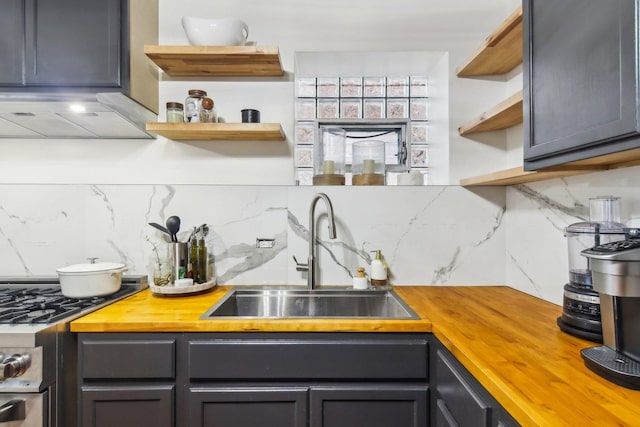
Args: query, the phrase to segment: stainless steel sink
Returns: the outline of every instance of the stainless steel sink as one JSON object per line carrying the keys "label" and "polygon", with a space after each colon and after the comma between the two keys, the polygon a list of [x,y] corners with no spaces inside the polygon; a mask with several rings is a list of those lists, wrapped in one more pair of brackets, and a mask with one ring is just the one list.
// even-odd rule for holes
{"label": "stainless steel sink", "polygon": [[405,304],[397,294],[392,291],[368,291],[319,289],[313,290],[303,289],[299,290],[287,289],[249,288],[251,289],[233,288],[223,298],[203,315],[200,319],[233,318],[354,318],[389,319],[420,319],[417,315]]}

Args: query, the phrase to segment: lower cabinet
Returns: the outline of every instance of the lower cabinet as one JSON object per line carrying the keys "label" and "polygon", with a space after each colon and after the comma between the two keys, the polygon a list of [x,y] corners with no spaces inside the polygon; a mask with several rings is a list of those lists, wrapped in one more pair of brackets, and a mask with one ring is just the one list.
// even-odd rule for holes
{"label": "lower cabinet", "polygon": [[428,386],[371,386],[254,387],[193,387],[189,389],[186,426],[255,427],[270,426],[287,427],[351,427],[355,426],[380,427],[424,427],[428,425]]}
{"label": "lower cabinet", "polygon": [[306,427],[308,415],[307,405],[308,393],[308,388],[302,387],[191,387],[188,393],[186,407],[186,426],[223,426],[246,427],[270,426],[293,427]]}
{"label": "lower cabinet", "polygon": [[432,398],[431,406],[432,414],[432,425],[439,427],[482,427],[497,426],[510,427],[519,425],[484,388],[457,360],[440,342],[434,339],[431,346],[431,376]]}
{"label": "lower cabinet", "polygon": [[364,425],[368,427],[426,427],[429,422],[428,356],[428,334],[378,333],[197,333],[189,334],[83,333],[79,335],[80,426],[94,426],[263,427],[342,427]]}
{"label": "lower cabinet", "polygon": [[108,427],[169,427],[174,426],[174,417],[173,413],[175,389],[173,385],[158,386],[148,385],[144,386],[140,385],[121,386],[105,386],[101,387],[85,386],[81,387],[82,415],[80,425],[85,426]]}
{"label": "lower cabinet", "polygon": [[351,427],[356,426],[379,427],[415,427],[428,425],[428,386],[408,386],[370,385],[359,387],[311,387],[310,394],[310,427]]}
{"label": "lower cabinet", "polygon": [[79,338],[79,425],[87,427],[165,427],[196,427],[200,426],[233,427],[346,427],[508,426],[518,425],[509,415],[433,335],[414,333],[89,333],[80,333]]}

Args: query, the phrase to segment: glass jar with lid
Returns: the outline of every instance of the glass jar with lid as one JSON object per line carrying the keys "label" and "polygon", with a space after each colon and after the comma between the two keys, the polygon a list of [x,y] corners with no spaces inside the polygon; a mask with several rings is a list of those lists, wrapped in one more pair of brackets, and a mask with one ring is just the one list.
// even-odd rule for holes
{"label": "glass jar with lid", "polygon": [[200,122],[200,114],[202,99],[207,96],[207,91],[197,89],[193,89],[188,91],[188,96],[185,101],[184,109],[185,113],[185,122],[189,123]]}
{"label": "glass jar with lid", "polygon": [[215,108],[214,102],[211,98],[205,97],[201,101],[201,106],[199,118],[199,121],[203,123],[217,123],[217,112]]}
{"label": "glass jar with lid", "polygon": [[172,123],[184,123],[184,117],[183,104],[176,102],[166,102],[166,118],[167,122]]}

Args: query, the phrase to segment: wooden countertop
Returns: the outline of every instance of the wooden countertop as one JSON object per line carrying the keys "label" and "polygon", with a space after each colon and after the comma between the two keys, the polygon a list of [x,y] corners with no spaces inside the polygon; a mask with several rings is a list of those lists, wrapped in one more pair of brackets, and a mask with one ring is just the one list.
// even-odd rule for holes
{"label": "wooden countertop", "polygon": [[606,381],[587,369],[580,356],[580,350],[597,344],[562,333],[556,325],[556,319],[561,313],[561,307],[507,287],[473,287],[404,286],[393,288],[422,319],[416,320],[294,319],[262,320],[198,320],[200,316],[225,294],[229,287],[219,287],[206,294],[184,297],[159,297],[146,290],[71,322],[71,330],[75,332],[186,332],[279,331],[320,332],[346,331],[367,332],[432,332],[478,380],[523,426],[640,425],[640,391],[629,390]]}

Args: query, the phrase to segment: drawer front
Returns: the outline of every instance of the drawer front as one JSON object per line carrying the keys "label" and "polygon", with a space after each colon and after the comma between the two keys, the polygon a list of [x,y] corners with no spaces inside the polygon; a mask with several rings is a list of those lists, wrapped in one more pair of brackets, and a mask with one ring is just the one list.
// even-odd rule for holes
{"label": "drawer front", "polygon": [[311,339],[307,340],[293,339],[274,340],[266,339],[215,339],[211,340],[188,340],[188,364],[189,378],[200,380],[285,379],[411,379],[426,380],[428,371],[428,347],[426,339],[369,339],[353,340]]}
{"label": "drawer front", "polygon": [[435,370],[436,391],[453,418],[457,424],[463,427],[468,426],[479,427],[488,426],[490,422],[491,409],[488,403],[484,401],[472,387],[469,381],[465,378],[466,374],[457,366],[455,361],[451,360],[450,356],[439,349],[436,353]]}
{"label": "drawer front", "polygon": [[80,342],[80,352],[81,374],[84,379],[175,379],[175,371],[176,340],[172,338],[164,339],[103,339],[82,338]]}

